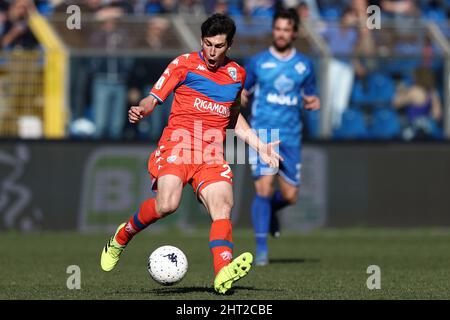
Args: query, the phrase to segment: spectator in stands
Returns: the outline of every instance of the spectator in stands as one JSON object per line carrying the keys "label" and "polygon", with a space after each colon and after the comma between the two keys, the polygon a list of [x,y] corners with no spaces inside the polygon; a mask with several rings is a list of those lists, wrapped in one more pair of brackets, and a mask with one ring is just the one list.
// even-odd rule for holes
{"label": "spectator in stands", "polygon": [[301,1],[295,8],[297,12],[299,19],[298,39],[296,42],[296,48],[302,52],[306,52],[309,50],[311,41],[306,25],[313,23],[312,27],[315,32],[320,32],[325,27],[324,23],[319,20],[312,21],[311,13],[311,9],[307,1]]}
{"label": "spectator in stands", "polygon": [[[72,125],[78,123],[85,123],[89,120],[92,123],[89,106],[90,93],[91,89],[89,82],[91,78],[90,75],[93,71],[91,70],[91,58],[83,55],[74,55],[69,59],[70,67],[70,77],[69,84],[71,113]],[[80,7],[83,21],[90,21],[92,16],[101,8],[102,0],[52,0],[53,9],[51,14],[63,17],[67,17],[67,8],[72,5],[76,5]],[[79,44],[85,46],[88,39],[88,35],[92,34],[96,29],[96,25],[89,23],[82,23],[82,34],[75,32],[68,33],[66,34],[76,37],[78,33],[77,41]],[[84,119],[86,117],[89,119]],[[76,122],[76,120],[81,120]]]}
{"label": "spectator in stands", "polygon": [[89,14],[92,14],[96,12],[101,9],[102,5],[102,0],[84,0],[84,7],[82,11],[83,12],[85,12]]}
{"label": "spectator in stands", "polygon": [[405,110],[408,124],[404,132],[404,137],[408,139],[426,137],[439,137],[440,135],[438,123],[442,120],[442,107],[439,95],[436,89],[434,75],[430,69],[423,67],[418,67],[414,73],[414,84],[409,87],[407,87],[402,84],[398,87],[394,100],[394,106],[398,109]]}
{"label": "spectator in stands", "polygon": [[118,7],[122,8],[123,12],[128,15],[134,13],[134,9],[132,3],[132,1],[128,0],[129,1],[123,0],[109,0],[109,5],[114,5]]}
{"label": "spectator in stands", "polygon": [[286,7],[295,7],[297,10],[298,16],[299,14],[300,21],[308,19],[309,20],[317,21],[321,19],[318,7],[316,0],[303,0],[301,1],[294,1],[298,3],[295,5],[289,5],[288,3],[293,1],[285,1],[284,0],[285,6]]}
{"label": "spectator in stands", "polygon": [[361,23],[367,19],[367,9],[369,5],[369,4],[368,0],[351,0],[351,2],[350,6],[353,11],[354,12],[356,17],[360,22]]}
{"label": "spectator in stands", "polygon": [[184,15],[186,15],[201,16],[206,14],[204,5],[203,5],[201,1],[197,0],[180,0],[179,2],[178,9],[178,13]]}
{"label": "spectator in stands", "polygon": [[304,22],[310,19],[311,13],[310,7],[309,6],[307,2],[303,1],[296,7],[296,8],[300,21]]}
{"label": "spectator in stands", "polygon": [[[166,65],[168,61],[163,61],[159,59],[137,58],[129,81],[128,102],[129,105],[137,105],[142,97],[147,95],[154,84],[158,79],[162,71],[161,66]],[[156,107],[153,112],[151,117],[145,118],[139,122],[137,126],[133,125],[128,122],[125,129],[125,138],[130,139],[136,139],[157,141],[166,125],[171,109],[173,95],[170,95],[164,102],[163,104]]]}
{"label": "spectator in stands", "polygon": [[322,20],[319,13],[318,6],[315,0],[303,0],[295,7],[301,23],[299,32],[302,32],[302,25],[306,23],[313,23],[313,27],[315,32],[319,33],[323,32],[325,28],[325,24]]}
{"label": "spectator in stands", "polygon": [[154,49],[162,49],[165,45],[169,39],[167,35],[167,30],[168,32],[170,26],[170,22],[167,18],[161,17],[154,17],[149,20],[147,26],[147,30],[144,41],[143,45],[139,47],[142,47]]}
{"label": "spectator in stands", "polygon": [[[8,75],[6,66],[4,64],[0,64],[0,130],[2,130],[3,124],[3,120],[10,109],[8,95],[7,82],[8,84]],[[0,0],[0,38],[4,32],[4,28],[7,20],[9,3],[4,0]]]}
{"label": "spectator in stands", "polygon": [[6,0],[0,0],[0,36],[3,35],[4,28],[7,20],[7,16],[9,4]]}
{"label": "spectator in stands", "polygon": [[105,49],[107,54],[106,58],[102,58],[92,59],[91,63],[92,83],[92,110],[96,127],[95,138],[108,138],[117,139],[121,138],[126,119],[127,111],[127,86],[128,78],[133,66],[133,62],[132,58],[126,57],[115,56],[115,51],[119,48],[128,47],[132,47],[131,37],[124,28],[119,25],[118,19],[123,16],[124,12],[121,6],[115,5],[110,5],[101,9],[97,12],[96,17],[101,23],[100,28],[91,35],[90,42],[93,47]]}
{"label": "spectator in stands", "polygon": [[414,22],[416,18],[420,17],[421,13],[414,0],[381,0],[380,5],[383,14],[388,18],[394,19],[394,23],[402,30],[408,30],[414,26]]}
{"label": "spectator in stands", "polygon": [[332,124],[334,129],[340,126],[342,114],[348,106],[354,78],[354,68],[352,58],[354,54],[355,47],[358,41],[357,20],[355,13],[351,8],[346,8],[338,24],[336,25],[330,23],[322,34],[327,42],[334,58],[330,61],[329,68],[329,72],[327,77],[328,85],[328,96],[331,100],[332,118]]}
{"label": "spectator in stands", "polygon": [[102,8],[102,0],[82,0],[80,5],[80,1],[78,0],[70,1],[70,2],[74,2],[70,4],[76,4],[80,6],[82,12],[86,14],[94,14],[99,10]]}
{"label": "spectator in stands", "polygon": [[100,22],[100,28],[95,32],[91,36],[89,40],[92,46],[96,47],[113,50],[117,49],[119,46],[128,42],[130,38],[126,30],[119,25],[119,19],[124,15],[124,11],[120,5],[107,5],[96,12],[95,19]]}
{"label": "spectator in stands", "polygon": [[16,0],[10,2],[10,5],[3,3],[2,9],[8,11],[3,11],[3,28],[0,38],[2,49],[13,51],[7,54],[2,55],[2,61],[0,73],[0,131],[6,129],[6,132],[20,129],[17,122],[11,119],[18,119],[27,114],[27,111],[39,104],[33,100],[35,86],[27,86],[24,94],[24,84],[29,83],[35,84],[39,83],[40,73],[35,69],[38,69],[36,62],[29,53],[22,51],[37,49],[38,43],[31,31],[28,25],[28,19],[31,14],[36,11],[36,8],[31,0]]}
{"label": "spectator in stands", "polygon": [[168,14],[172,14],[177,12],[178,8],[178,1],[176,0],[160,0],[161,8],[161,12],[159,13]]}
{"label": "spectator in stands", "polygon": [[387,14],[392,17],[397,18],[413,17],[417,17],[420,13],[418,8],[413,0],[381,0],[380,3],[381,9]]}
{"label": "spectator in stands", "polygon": [[376,46],[371,30],[365,27],[360,27],[359,32],[358,41],[355,47],[355,60],[354,58],[355,75],[359,78],[363,78],[372,72],[376,70],[378,66],[377,61],[375,57],[376,53]]}
{"label": "spectator in stands", "polygon": [[378,61],[376,57],[377,53],[377,49],[372,30],[368,29],[366,25],[366,15],[362,11],[356,16],[359,16],[357,23],[358,39],[354,48],[354,54],[352,58],[355,75],[352,90],[351,107],[364,107],[360,110],[367,113],[373,109],[365,107],[385,106],[389,106],[392,96],[389,96],[389,93],[393,94],[394,89],[382,88],[382,92],[378,91],[380,88],[373,83],[379,84],[379,77],[376,73],[379,68]]}
{"label": "spectator in stands", "polygon": [[216,2],[215,0],[214,10],[213,8],[213,13],[218,13],[225,14],[225,15],[229,14],[229,5],[227,0],[217,0]]}
{"label": "spectator in stands", "polygon": [[34,49],[38,47],[38,43],[28,25],[28,17],[31,11],[35,10],[34,3],[30,0],[14,0],[8,8],[7,18],[3,28],[3,32],[0,39],[2,48],[7,49]]}
{"label": "spectator in stands", "polygon": [[356,77],[360,78],[364,78],[377,68],[377,63],[374,57],[376,54],[376,44],[371,30],[367,28],[366,22],[367,20],[367,8],[369,4],[367,0],[352,0],[351,7],[356,17],[356,24],[358,32],[358,39],[355,48],[355,55],[354,64]]}

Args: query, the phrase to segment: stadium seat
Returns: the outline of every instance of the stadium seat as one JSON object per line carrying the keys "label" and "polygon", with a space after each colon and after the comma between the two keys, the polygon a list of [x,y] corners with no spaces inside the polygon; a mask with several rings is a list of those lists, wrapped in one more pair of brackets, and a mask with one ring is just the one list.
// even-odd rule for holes
{"label": "stadium seat", "polygon": [[384,107],[391,102],[394,96],[395,92],[395,84],[392,78],[384,74],[380,73],[375,73],[370,75],[368,80],[369,88],[369,98],[370,102],[374,104],[383,106]]}
{"label": "stadium seat", "polygon": [[242,10],[238,7],[234,6],[230,6],[228,11],[229,15],[233,17],[233,18],[238,17],[244,16],[243,15],[243,14]]}
{"label": "stadium seat", "polygon": [[368,86],[365,85],[362,80],[358,79],[355,79],[352,90],[350,98],[350,101],[352,105],[363,105],[369,103],[368,99],[369,95]]}
{"label": "stadium seat", "polygon": [[421,63],[421,59],[413,58],[411,58],[407,57],[409,58],[397,59],[393,59],[386,61],[386,71],[391,74],[398,74],[404,76],[411,74],[413,70],[417,68],[420,64]]}
{"label": "stadium seat", "polygon": [[365,84],[361,79],[356,79],[353,86],[350,99],[352,105],[359,106],[377,106],[384,107],[390,104],[392,100],[395,93],[395,84],[392,78],[387,75],[380,73],[375,73],[368,76]]}
{"label": "stadium seat", "polygon": [[264,18],[272,18],[274,14],[275,13],[274,8],[269,8],[260,7],[256,8],[251,12],[251,16],[253,17]]}
{"label": "stadium seat", "polygon": [[373,114],[371,118],[372,122],[369,130],[369,134],[370,138],[379,139],[391,139],[399,137],[401,133],[401,125],[399,117],[396,111],[390,108],[377,109]]}
{"label": "stadium seat", "polygon": [[338,7],[334,7],[334,6],[332,7],[327,7],[321,10],[321,14],[322,18],[327,19],[339,19],[341,16],[341,11]]}
{"label": "stadium seat", "polygon": [[447,16],[445,12],[442,9],[438,8],[432,8],[434,9],[429,9],[425,11],[423,15],[424,19],[426,19],[432,21],[445,21],[447,20]]}
{"label": "stadium seat", "polygon": [[341,126],[333,131],[333,138],[338,139],[364,139],[368,137],[368,130],[363,112],[359,110],[351,108],[349,108],[342,114],[342,119]]}
{"label": "stadium seat", "polygon": [[151,3],[147,3],[145,10],[147,14],[151,15],[160,13],[162,10],[161,5],[157,2],[154,3],[150,2]]}
{"label": "stadium seat", "polygon": [[43,2],[38,4],[37,8],[40,14],[44,15],[45,16],[50,16],[53,12],[53,6],[46,2]]}

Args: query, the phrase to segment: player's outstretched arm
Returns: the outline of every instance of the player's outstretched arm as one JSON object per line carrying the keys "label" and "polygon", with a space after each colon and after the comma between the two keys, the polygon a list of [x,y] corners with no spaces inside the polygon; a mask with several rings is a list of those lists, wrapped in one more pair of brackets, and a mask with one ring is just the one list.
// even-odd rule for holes
{"label": "player's outstretched arm", "polygon": [[240,113],[235,127],[235,132],[238,137],[247,143],[258,152],[262,160],[267,163],[271,167],[279,167],[279,162],[284,160],[273,148],[281,142],[277,141],[266,144],[261,141],[251,128],[243,116]]}
{"label": "player's outstretched arm", "polygon": [[140,101],[139,106],[133,106],[129,109],[128,114],[128,118],[130,123],[136,123],[138,122],[143,118],[148,115],[153,111],[157,104],[158,102],[151,94]]}

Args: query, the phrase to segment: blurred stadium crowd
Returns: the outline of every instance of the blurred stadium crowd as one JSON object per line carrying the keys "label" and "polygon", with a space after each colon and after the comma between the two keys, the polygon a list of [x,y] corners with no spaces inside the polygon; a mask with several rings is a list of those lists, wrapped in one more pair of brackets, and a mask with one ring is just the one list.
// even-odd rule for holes
{"label": "blurred stadium crowd", "polygon": [[[271,18],[278,6],[293,7],[299,7],[301,11],[308,7],[313,19],[322,18],[340,18],[346,9],[350,7],[360,15],[369,5],[376,5],[380,7],[384,15],[394,17],[420,17],[435,20],[447,20],[450,4],[450,0],[328,0],[203,0],[81,0],[34,0],[34,4],[43,15],[49,15],[60,12],[66,12],[67,5],[74,4],[80,5],[83,11],[93,13],[107,6],[117,6],[123,9],[126,14],[143,14],[147,15],[162,14],[192,14],[202,15],[217,12],[223,12],[233,16],[267,17]],[[0,0],[0,10],[3,16],[8,16],[7,11],[15,7],[26,6],[29,1],[21,0]]]}
{"label": "blurred stadium crowd", "polygon": [[[327,85],[321,87],[330,98],[332,134],[333,139],[443,139],[444,91],[444,56],[441,48],[433,41],[426,27],[428,22],[433,22],[446,37],[450,39],[450,0],[237,0],[81,0],[77,1],[49,0],[0,0],[0,35],[2,51],[39,49],[40,45],[27,25],[29,10],[37,10],[49,19],[59,14],[65,14],[69,4],[79,5],[83,14],[91,14],[102,24],[88,35],[84,42],[90,43],[92,48],[103,49],[114,47],[146,48],[154,51],[179,47],[178,42],[167,36],[173,15],[185,16],[201,22],[206,15],[216,12],[226,13],[234,17],[237,23],[238,35],[270,34],[271,18],[278,7],[295,7],[303,24],[299,32],[298,48],[315,59],[319,73],[322,53],[304,44],[311,43],[311,30],[324,40],[332,56],[326,73],[317,76]],[[161,108],[151,119],[134,128],[126,122],[126,111],[129,106],[138,102],[155,80],[155,65],[146,60],[128,56],[116,57],[111,65],[111,58],[85,57],[72,61],[70,109],[71,121],[68,132],[72,137],[89,136],[93,138],[130,139],[157,139],[168,116],[169,108]],[[133,41],[133,34],[115,24],[116,19],[129,16],[149,18],[143,39]],[[305,114],[306,138],[319,138],[320,112]],[[381,10],[382,26],[380,30],[367,28],[367,7],[376,4]],[[257,28],[246,28],[249,20],[258,21]],[[237,46],[252,45],[238,39]],[[0,73],[0,87],[5,80],[5,75]],[[4,113],[0,105],[0,123]],[[0,103],[5,89],[0,89]],[[308,23],[313,29],[304,28]],[[245,56],[239,61],[245,63]],[[159,71],[165,67],[160,64]]]}

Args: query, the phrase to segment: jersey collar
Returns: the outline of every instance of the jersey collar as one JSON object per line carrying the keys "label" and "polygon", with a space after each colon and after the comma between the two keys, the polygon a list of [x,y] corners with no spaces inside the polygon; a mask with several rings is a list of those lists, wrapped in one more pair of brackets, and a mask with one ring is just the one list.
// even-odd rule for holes
{"label": "jersey collar", "polygon": [[275,58],[281,61],[285,62],[290,60],[296,55],[297,51],[295,47],[294,47],[289,55],[285,57],[281,57],[276,51],[273,46],[270,46],[269,49],[270,54]]}

